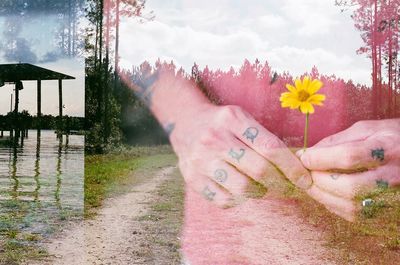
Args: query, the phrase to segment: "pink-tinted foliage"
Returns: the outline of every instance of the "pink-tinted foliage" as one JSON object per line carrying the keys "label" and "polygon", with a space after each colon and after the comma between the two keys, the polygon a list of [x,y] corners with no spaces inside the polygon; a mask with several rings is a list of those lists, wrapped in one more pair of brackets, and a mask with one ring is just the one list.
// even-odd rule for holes
{"label": "pink-tinted foliage", "polygon": [[[157,71],[167,71],[175,74],[181,78],[187,78],[193,80],[213,102],[219,105],[238,105],[251,114],[256,120],[291,146],[302,146],[304,133],[305,115],[299,111],[281,107],[279,99],[282,92],[287,91],[286,84],[293,83],[295,78],[301,78],[307,75],[315,79],[321,80],[324,84],[319,93],[326,94],[326,100],[323,107],[316,106],[316,112],[310,116],[310,127],[309,144],[312,145],[325,137],[338,132],[361,120],[391,117],[387,111],[390,92],[389,84],[382,84],[381,91],[382,100],[379,106],[380,117],[375,117],[372,107],[374,96],[372,88],[364,85],[355,84],[350,80],[346,81],[333,75],[329,76],[318,73],[317,67],[313,67],[310,72],[298,77],[294,77],[286,72],[279,74],[273,72],[267,62],[261,64],[258,60],[254,63],[245,60],[241,68],[236,71],[231,67],[228,71],[219,70],[211,70],[206,66],[202,71],[195,63],[189,76],[182,68],[177,69],[174,62],[167,63],[157,59],[154,67],[147,62],[142,63],[139,67],[133,67],[131,71],[125,71],[121,73],[134,81]],[[400,103],[400,97],[397,93],[395,99]],[[400,117],[400,112],[397,112],[397,117]]]}
{"label": "pink-tinted foliage", "polygon": [[356,51],[360,54],[365,54],[371,59],[372,65],[372,82],[373,98],[371,104],[375,116],[380,117],[394,117],[398,115],[399,111],[398,95],[399,79],[399,57],[400,11],[400,0],[346,0],[342,1],[335,1],[338,6],[346,6],[350,5],[356,7],[352,16],[354,20],[356,29],[360,32],[365,45]]}
{"label": "pink-tinted foliage", "polygon": [[[284,109],[280,106],[279,98],[281,93],[286,91],[285,85],[294,81],[290,73],[277,74],[273,72],[267,63],[261,64],[257,61],[253,64],[246,60],[238,72],[231,69],[227,71],[216,70],[212,71],[206,67],[203,71],[200,71],[201,80],[206,89],[206,94],[217,99],[218,104],[225,105],[238,105],[254,116],[256,120],[291,146],[301,146],[304,132],[305,115],[296,110]],[[327,97],[323,107],[316,107],[316,112],[310,117],[310,137],[309,141],[311,145],[325,137],[348,127],[357,121],[374,118],[371,103],[373,97],[371,88],[338,78],[334,76],[321,75],[315,66],[310,73],[305,73],[302,77],[306,75],[319,79],[325,84],[320,91]],[[382,97],[386,97],[388,90],[384,85]],[[383,104],[381,108],[386,108]]]}

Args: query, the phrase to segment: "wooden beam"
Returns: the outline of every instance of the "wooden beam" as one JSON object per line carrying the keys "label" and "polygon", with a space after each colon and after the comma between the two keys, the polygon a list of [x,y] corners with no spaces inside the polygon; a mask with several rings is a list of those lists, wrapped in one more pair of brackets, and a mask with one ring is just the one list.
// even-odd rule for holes
{"label": "wooden beam", "polygon": [[15,98],[14,111],[17,115],[18,112],[19,102],[19,84],[18,86],[16,82],[15,89]]}
{"label": "wooden beam", "polygon": [[59,79],[58,81],[59,97],[59,114],[60,120],[62,120],[63,112],[63,104],[62,87],[62,79]]}
{"label": "wooden beam", "polygon": [[[18,137],[18,122],[17,118],[19,105],[19,91],[21,87],[21,81],[17,81],[15,84],[15,98],[14,111],[14,115],[15,113],[12,123],[12,127],[11,131],[13,134],[13,136]],[[13,131],[13,130],[15,130],[15,135]]]}
{"label": "wooden beam", "polygon": [[37,114],[38,122],[39,124],[38,125],[40,129],[40,125],[41,121],[40,121],[42,113],[41,112],[41,80],[37,80]]}
{"label": "wooden beam", "polygon": [[59,111],[58,124],[58,128],[60,135],[58,135],[58,137],[62,136],[61,137],[62,140],[63,122],[63,105],[62,88],[62,79],[59,79],[58,82],[59,100]]}

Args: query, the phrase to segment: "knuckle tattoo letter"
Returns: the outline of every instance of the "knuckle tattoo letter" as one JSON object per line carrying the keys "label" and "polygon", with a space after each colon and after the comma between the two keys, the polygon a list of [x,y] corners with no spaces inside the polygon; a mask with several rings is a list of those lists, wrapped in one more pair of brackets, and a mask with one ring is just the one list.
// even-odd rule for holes
{"label": "knuckle tattoo letter", "polygon": [[239,162],[242,157],[244,156],[245,152],[246,151],[242,148],[240,148],[239,152],[237,152],[232,149],[230,150],[229,154],[231,157],[235,159]]}
{"label": "knuckle tattoo letter", "polygon": [[228,176],[227,172],[225,171],[227,170],[221,169],[217,169],[216,171],[215,169],[214,175],[214,179],[218,182],[222,183],[226,181]]}
{"label": "knuckle tattoo letter", "polygon": [[333,180],[337,180],[338,179],[340,175],[331,174],[330,176]]}
{"label": "knuckle tattoo letter", "polygon": [[371,154],[372,158],[381,162],[384,161],[384,149],[382,148],[377,149],[371,150]]}
{"label": "knuckle tattoo letter", "polygon": [[203,189],[202,193],[205,198],[210,201],[213,201],[216,194],[216,192],[211,191],[209,187],[207,186]]}
{"label": "knuckle tattoo letter", "polygon": [[254,127],[250,127],[248,128],[247,128],[243,134],[243,136],[244,136],[253,143],[254,143],[255,138],[258,136],[259,132],[260,131],[256,128]]}
{"label": "knuckle tattoo letter", "polygon": [[377,179],[379,180],[376,180],[376,184],[378,188],[385,189],[387,189],[389,187],[389,183],[385,180],[381,179]]}

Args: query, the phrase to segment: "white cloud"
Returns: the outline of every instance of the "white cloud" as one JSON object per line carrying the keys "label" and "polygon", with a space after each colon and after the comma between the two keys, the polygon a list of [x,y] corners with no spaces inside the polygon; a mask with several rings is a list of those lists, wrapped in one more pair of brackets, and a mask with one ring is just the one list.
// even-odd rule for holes
{"label": "white cloud", "polygon": [[[123,59],[122,64],[130,68],[131,64],[138,64],[144,60],[148,60],[152,61],[158,58],[170,60],[172,58],[187,69],[190,69],[194,62],[204,65],[208,64],[209,66],[224,68],[229,64],[238,64],[248,55],[267,48],[268,44],[266,40],[262,40],[259,35],[249,31],[240,31],[232,34],[220,35],[204,31],[197,31],[188,26],[180,27],[167,25],[156,21],[156,22],[138,26],[134,24],[126,23],[121,28],[121,56]],[[135,34],[131,35],[134,29]]]}
{"label": "white cloud", "polygon": [[262,27],[272,29],[280,29],[285,26],[287,26],[288,22],[281,16],[276,14],[269,14],[258,17],[256,20],[257,24],[258,24]]}
{"label": "white cloud", "polygon": [[153,64],[158,58],[169,61],[173,60],[179,66],[183,66],[188,72],[195,61],[202,67],[207,65],[211,68],[229,69],[230,66],[239,67],[246,58],[253,62],[257,58],[261,61],[268,60],[272,68],[282,71],[287,70],[296,75],[309,71],[315,64],[322,74],[334,74],[346,78],[351,78],[357,82],[370,83],[370,64],[368,59],[356,54],[355,50],[361,46],[361,40],[348,15],[341,13],[332,0],[283,0],[278,3],[274,1],[255,0],[243,1],[211,1],[177,0],[170,4],[160,0],[155,0],[149,3],[157,16],[155,21],[140,25],[130,20],[123,23],[121,29],[121,65],[127,68],[147,60]]}
{"label": "white cloud", "polygon": [[329,33],[332,27],[338,23],[334,16],[337,14],[337,8],[333,7],[334,2],[329,0],[301,0],[303,1],[295,0],[283,0],[282,10],[285,15],[287,19],[293,21],[296,25],[295,29],[296,29],[297,34],[304,36],[321,35]]}

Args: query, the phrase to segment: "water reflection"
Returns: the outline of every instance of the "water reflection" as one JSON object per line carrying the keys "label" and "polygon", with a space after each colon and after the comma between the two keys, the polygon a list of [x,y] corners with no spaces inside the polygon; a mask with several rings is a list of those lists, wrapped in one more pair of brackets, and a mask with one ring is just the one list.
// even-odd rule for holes
{"label": "water reflection", "polygon": [[36,186],[34,196],[34,200],[35,202],[39,202],[39,197],[40,183],[39,179],[40,171],[40,142],[41,144],[40,135],[40,129],[39,131],[38,129],[37,134],[36,154],[34,174],[34,178]]}
{"label": "water reflection", "polygon": [[61,177],[62,173],[61,168],[61,159],[62,145],[63,137],[61,136],[60,135],[59,140],[57,162],[57,166],[56,173],[57,181],[55,195],[55,199],[57,207],[61,210],[60,194],[61,184]]}
{"label": "water reflection", "polygon": [[23,234],[38,234],[43,237],[49,235],[63,220],[73,218],[81,218],[83,214],[83,184],[84,162],[84,140],[83,136],[56,137],[54,131],[30,131],[29,136],[18,144],[12,147],[0,145],[0,236],[5,236],[12,230],[19,234],[18,238],[24,238]]}

